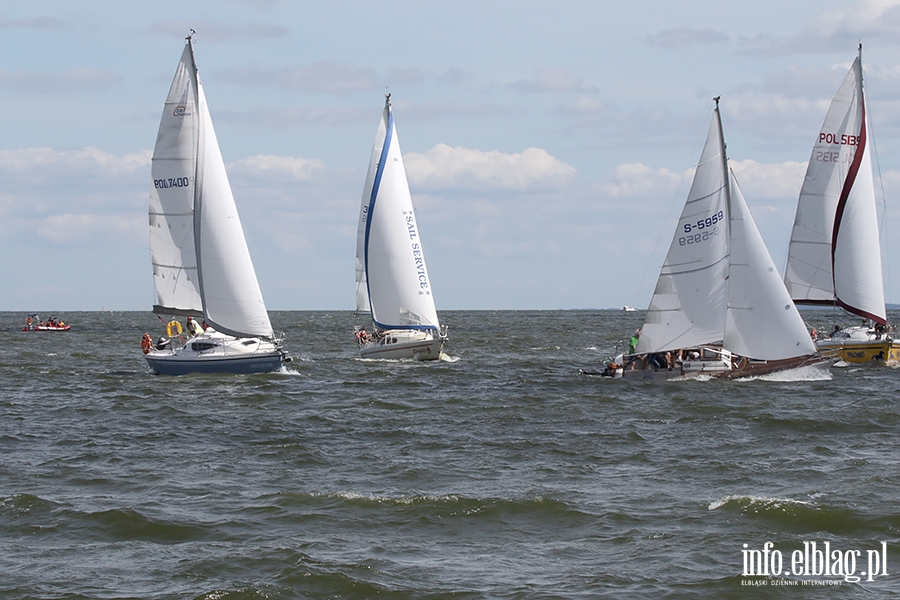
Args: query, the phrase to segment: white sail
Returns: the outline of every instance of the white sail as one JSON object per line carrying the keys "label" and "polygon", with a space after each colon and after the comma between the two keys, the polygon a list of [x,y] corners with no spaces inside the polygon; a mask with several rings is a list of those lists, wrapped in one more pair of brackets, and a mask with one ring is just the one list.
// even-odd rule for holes
{"label": "white sail", "polygon": [[649,306],[636,351],[640,353],[653,353],[707,344],[721,343],[726,350],[748,358],[771,360],[796,357],[815,353],[815,348],[799,314],[789,296],[755,224],[740,190],[728,168],[719,112],[717,107],[684,209]]}
{"label": "white sail", "polygon": [[260,336],[274,339],[274,334],[262,296],[245,238],[207,105],[202,85],[197,74],[200,123],[198,162],[198,181],[195,208],[195,232],[201,292],[206,320],[219,331],[240,337]]}
{"label": "white sail", "polygon": [[367,223],[364,241],[364,264],[373,321],[377,327],[384,329],[440,329],[420,237],[390,103],[388,98],[376,136],[375,149],[368,171],[373,175],[367,213]]}
{"label": "white sail", "polygon": [[153,160],[154,187],[150,202],[151,247],[159,306],[155,310],[169,314],[183,312],[202,314],[208,323],[221,332],[239,337],[274,337],[251,260],[193,56],[192,41],[189,37],[173,82],[162,118]]}
{"label": "white sail", "polygon": [[198,316],[203,314],[198,283],[193,222],[198,128],[197,89],[194,83],[195,64],[190,45],[186,44],[163,110],[151,167],[153,186],[150,193],[149,214],[151,258],[157,302],[153,311],[165,314],[188,314]]}
{"label": "white sail", "polygon": [[691,188],[647,311],[637,349],[638,353],[666,351],[705,344],[722,340],[725,326],[725,286],[728,262],[728,211],[718,119],[713,119],[694,177]]}
{"label": "white sail", "polygon": [[784,280],[795,302],[805,304],[838,305],[853,313],[884,324],[886,318],[875,196],[862,76],[861,58],[857,57],[832,102],[811,154],[805,180],[801,190],[791,238]]}
{"label": "white sail", "polygon": [[730,351],[745,357],[768,360],[784,359],[816,353],[816,348],[795,305],[791,299],[760,234],[733,174],[730,174],[731,188],[730,254],[725,331],[723,346]]}
{"label": "white sail", "polygon": [[379,125],[371,155],[361,199],[357,233],[356,260],[355,278],[356,284],[356,313],[361,314],[370,314],[371,310],[365,263],[366,238],[369,206],[372,199],[372,192],[385,138],[386,121],[382,119]]}

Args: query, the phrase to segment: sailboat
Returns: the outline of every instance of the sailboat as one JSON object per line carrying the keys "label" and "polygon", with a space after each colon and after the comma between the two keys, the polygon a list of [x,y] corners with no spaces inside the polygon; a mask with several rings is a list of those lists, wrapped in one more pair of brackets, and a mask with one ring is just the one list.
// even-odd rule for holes
{"label": "sailboat", "polygon": [[636,347],[631,354],[620,356],[610,374],[630,378],[655,379],[705,374],[716,377],[732,378],[764,374],[820,362],[813,342],[775,267],[727,161],[718,97],[714,115],[684,208],[660,274],[641,329],[636,334]]}
{"label": "sailboat", "polygon": [[447,338],[447,327],[440,324],[435,306],[420,235],[398,140],[389,94],[387,94],[372,153],[363,192],[358,231],[357,256],[357,287],[358,309],[364,311],[365,303],[359,304],[363,285],[374,329],[371,333],[361,326],[355,329],[361,357],[368,358],[438,360]]}
{"label": "sailboat", "polygon": [[864,325],[834,330],[829,337],[817,339],[817,346],[821,352],[839,357],[844,361],[858,363],[880,361],[890,364],[900,364],[900,344],[894,341],[887,328],[873,171],[864,92],[860,45],[858,55],[832,101],[812,151],[805,179],[800,194],[790,242],[784,281],[795,303],[800,304],[838,307],[862,319]]}
{"label": "sailboat", "polygon": [[158,301],[152,311],[158,315],[186,316],[204,319],[206,325],[182,339],[178,326],[177,337],[162,338],[152,345],[146,333],[142,347],[150,369],[156,374],[175,375],[200,372],[233,373],[271,372],[281,368],[284,358],[280,338],[276,337],[269,319],[250,256],[195,62],[192,32],[187,41],[165,104],[152,159],[152,186],[149,205],[150,245],[155,289]]}

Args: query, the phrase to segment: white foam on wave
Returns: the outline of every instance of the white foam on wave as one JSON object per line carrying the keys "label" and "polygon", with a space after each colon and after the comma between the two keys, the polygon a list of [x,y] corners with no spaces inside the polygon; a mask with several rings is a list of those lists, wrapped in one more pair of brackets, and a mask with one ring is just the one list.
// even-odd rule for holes
{"label": "white foam on wave", "polygon": [[825,366],[821,365],[813,365],[775,372],[764,375],[754,376],[741,378],[737,380],[743,382],[756,380],[782,382],[805,381],[829,381],[833,379],[832,373]]}
{"label": "white foam on wave", "polygon": [[761,505],[774,508],[778,508],[784,505],[792,506],[815,506],[810,502],[785,498],[770,497],[747,495],[727,495],[710,503],[707,510],[715,510],[731,502],[739,502],[740,504],[755,505]]}
{"label": "white foam on wave", "polygon": [[289,369],[283,364],[282,364],[281,368],[274,372],[281,375],[296,376],[303,376],[303,374],[298,371]]}

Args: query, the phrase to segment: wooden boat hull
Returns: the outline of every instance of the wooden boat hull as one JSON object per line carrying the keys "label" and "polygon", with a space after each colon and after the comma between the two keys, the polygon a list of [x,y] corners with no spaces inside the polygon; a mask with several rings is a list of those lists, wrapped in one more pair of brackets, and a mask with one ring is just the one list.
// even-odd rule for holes
{"label": "wooden boat hull", "polygon": [[833,359],[823,355],[817,354],[785,359],[768,361],[739,359],[736,367],[728,368],[720,361],[694,361],[678,367],[671,370],[663,368],[650,368],[630,370],[626,367],[621,373],[622,378],[634,380],[654,380],[685,379],[703,376],[724,379],[736,379],[746,377],[760,376],[783,371],[825,363]]}

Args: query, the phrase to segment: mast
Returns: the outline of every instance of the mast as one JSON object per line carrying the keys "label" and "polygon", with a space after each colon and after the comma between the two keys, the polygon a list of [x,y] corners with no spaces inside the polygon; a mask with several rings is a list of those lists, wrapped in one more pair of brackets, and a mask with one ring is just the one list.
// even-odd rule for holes
{"label": "mast", "polygon": [[[725,196],[725,206],[726,216],[725,220],[726,234],[725,240],[726,254],[727,259],[724,268],[724,287],[725,309],[728,310],[728,281],[730,277],[731,233],[732,203],[731,192],[731,186],[724,135],[719,107],[719,101],[721,96],[714,97],[715,107],[714,112],[717,120],[721,159],[722,173]],[[723,328],[723,341],[727,335]],[[724,323],[727,325],[727,318]]]}

